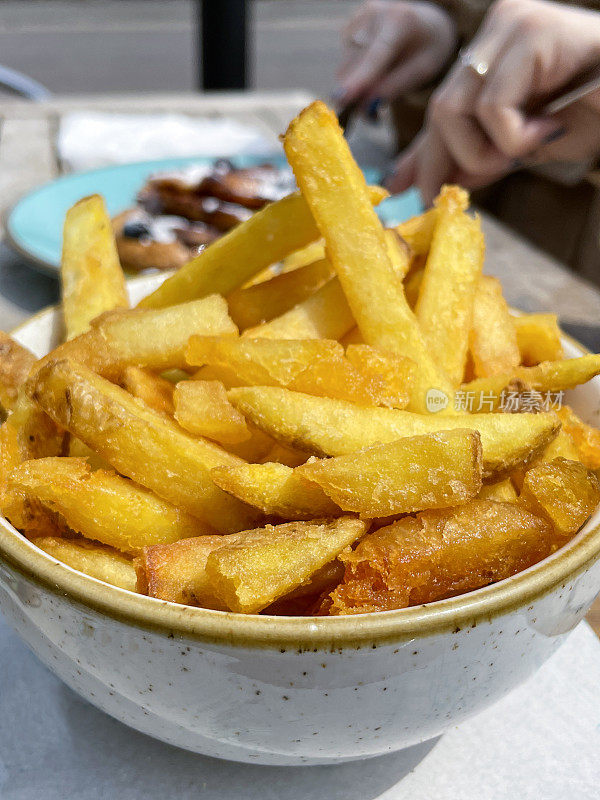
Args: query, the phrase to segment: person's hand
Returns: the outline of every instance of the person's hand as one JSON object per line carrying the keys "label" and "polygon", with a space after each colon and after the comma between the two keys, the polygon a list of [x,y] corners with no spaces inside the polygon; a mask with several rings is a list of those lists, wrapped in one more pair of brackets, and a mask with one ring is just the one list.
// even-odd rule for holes
{"label": "person's hand", "polygon": [[600,13],[539,0],[499,0],[491,8],[465,56],[459,59],[431,99],[424,129],[396,163],[393,176],[388,180],[388,187],[397,193],[413,185],[419,186],[425,202],[430,203],[444,182],[458,182],[470,189],[484,186],[523,165],[553,161],[582,162],[596,159],[600,154],[600,91],[596,91],[551,117],[539,116],[527,111],[559,91],[585,70],[600,64]]}
{"label": "person's hand", "polygon": [[342,64],[338,72],[339,87],[334,96],[340,105],[358,101],[365,108],[375,100],[390,99],[420,87],[436,77],[451,57],[458,40],[453,20],[444,10],[432,3],[382,0],[368,0],[351,19],[343,32],[344,52]]}

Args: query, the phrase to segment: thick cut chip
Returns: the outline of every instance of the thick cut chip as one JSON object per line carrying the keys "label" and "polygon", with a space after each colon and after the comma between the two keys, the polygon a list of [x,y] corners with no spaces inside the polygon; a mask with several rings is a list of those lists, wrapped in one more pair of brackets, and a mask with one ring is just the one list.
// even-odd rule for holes
{"label": "thick cut chip", "polygon": [[292,253],[291,253],[282,260],[282,272],[288,272],[293,271],[321,259],[325,258],[325,248],[323,240],[320,239]]}
{"label": "thick cut chip", "polygon": [[237,456],[244,461],[256,463],[265,460],[270,460],[268,457],[271,452],[277,445],[276,441],[258,427],[247,421],[246,426],[250,437],[240,443],[224,445],[224,449]]}
{"label": "thick cut chip", "polygon": [[128,392],[142,400],[149,406],[155,410],[171,416],[174,412],[173,393],[175,388],[171,382],[148,370],[138,367],[132,366],[125,369],[122,376],[122,385]]}
{"label": "thick cut chip", "polygon": [[346,357],[363,375],[371,380],[377,388],[377,394],[381,400],[377,403],[388,407],[403,408],[407,406],[414,383],[416,365],[408,358],[384,352],[365,344],[359,343],[348,343],[346,349]]}
{"label": "thick cut chip", "polygon": [[[342,346],[334,340],[285,340],[209,337],[191,337],[186,355],[188,362],[195,365],[204,364],[227,376],[227,386],[261,385],[286,387],[311,394],[345,399],[365,405],[381,405],[406,406],[409,398],[408,388],[414,375],[414,365],[401,357],[396,357],[396,365],[400,365],[400,372],[391,386],[372,366],[377,360],[377,350],[363,346],[364,360],[370,359],[371,371],[363,371],[346,358]],[[198,375],[204,383],[206,375],[201,371]],[[378,361],[385,363],[385,357],[381,356]],[[405,375],[408,379],[399,387]],[[388,364],[388,373],[393,370]]]}
{"label": "thick cut chip", "polygon": [[[396,226],[396,230],[402,238],[406,241],[412,252],[416,255],[427,255],[431,246],[432,241],[437,220],[437,208],[432,208],[422,214],[411,218],[403,222]],[[465,210],[468,206],[468,194],[465,208]]]}
{"label": "thick cut chip", "polygon": [[410,408],[416,411],[427,412],[430,390],[437,390],[446,396],[446,410],[452,411],[452,387],[449,380],[434,362],[417,321],[406,300],[401,282],[395,273],[388,254],[383,228],[369,200],[363,175],[354,160],[334,115],[322,102],[316,101],[292,121],[284,138],[284,148],[299,185],[325,240],[327,254],[339,278],[349,305],[366,342],[381,349],[412,358],[419,366]]}
{"label": "thick cut chip", "polygon": [[112,225],[102,198],[97,194],[81,200],[69,209],[65,217],[61,266],[62,302],[67,338],[70,339],[88,330],[91,320],[104,312],[120,307],[129,307],[124,276],[119,260]]}
{"label": "thick cut chip", "polygon": [[327,259],[322,259],[289,272],[285,272],[261,283],[232,292],[227,299],[230,314],[234,322],[241,330],[262,324],[283,314],[312,295],[334,276],[334,270]]}
{"label": "thick cut chip", "polygon": [[511,470],[533,459],[542,452],[559,430],[560,423],[555,413],[519,414],[463,414],[451,416],[425,415],[394,409],[361,407],[356,404],[328,398],[320,398],[275,387],[242,387],[229,390],[229,399],[253,422],[275,438],[289,445],[319,456],[332,456],[352,453],[365,447],[393,441],[400,438],[460,428],[479,431],[481,437],[484,477],[489,478]]}
{"label": "thick cut chip", "polygon": [[572,437],[563,426],[560,430],[555,438],[545,449],[539,460],[546,462],[551,461],[557,458],[565,458],[574,461],[580,461],[579,453]]}
{"label": "thick cut chip", "polygon": [[600,501],[600,486],[596,475],[579,462],[558,458],[552,461],[535,465],[526,472],[520,497],[533,512],[548,519],[553,526],[557,534],[568,538],[577,532],[592,514]]}
{"label": "thick cut chip", "polygon": [[594,470],[600,468],[600,430],[587,424],[581,420],[569,406],[563,405],[557,412],[562,424],[564,431],[569,434],[573,441],[577,450],[580,461],[587,467]]}
{"label": "thick cut chip", "polygon": [[218,381],[197,380],[199,381],[183,381],[176,385],[174,394],[175,410],[175,418],[180,425],[193,434],[203,436],[224,444],[234,444],[246,441],[251,437],[244,416],[229,402],[224,385]]}
{"label": "thick cut chip", "polygon": [[217,610],[228,610],[226,606],[216,593],[206,571],[206,561],[211,552],[226,545],[239,541],[240,533],[221,536],[203,536],[183,540],[167,545],[156,545],[146,548],[137,563],[138,580],[137,587],[139,592],[162,600]]}
{"label": "thick cut chip", "polygon": [[502,287],[498,280],[489,276],[482,276],[479,281],[473,307],[472,326],[470,336],[470,350],[476,377],[486,377],[509,372],[519,365],[521,356],[518,345],[514,318],[510,315],[508,307],[502,293]]}
{"label": "thick cut chip", "polygon": [[68,430],[101,455],[119,472],[153,491],[160,497],[198,517],[220,532],[230,532],[247,528],[256,521],[256,513],[217,488],[210,476],[210,470],[217,466],[238,465],[240,460],[213,443],[187,435],[176,423],[150,408],[121,388],[98,376],[82,365],[63,360],[55,362],[48,362],[29,378],[26,386],[30,397],[60,425]]}
{"label": "thick cut chip", "polygon": [[444,187],[437,201],[438,217],[420,288],[416,311],[416,315],[435,360],[445,371],[456,386],[462,381],[466,365],[473,311],[473,304],[484,258],[484,242],[479,219],[469,217],[452,199],[452,187]]}
{"label": "thick cut chip", "polygon": [[[527,367],[517,366],[509,372],[483,378],[477,378],[465,384],[461,388],[464,397],[474,398],[471,410],[476,412],[481,410],[486,411],[505,406],[510,399],[506,392],[510,389],[522,408],[524,403],[537,404],[539,408],[548,408],[560,401],[560,397],[551,397],[555,393],[561,393],[588,381],[600,373],[600,355],[591,354],[577,358],[543,362],[535,366]],[[550,393],[547,397],[531,398],[531,390],[543,393]],[[526,394],[519,400],[518,395],[522,387]],[[536,410],[525,405],[523,410]]]}
{"label": "thick cut chip", "polygon": [[9,478],[9,486],[61,515],[72,530],[124,552],[136,555],[146,546],[173,542],[183,538],[211,534],[215,532],[196,518],[160,499],[149,491],[114,473],[103,470],[92,471],[84,459],[54,457],[24,462],[12,471]]}
{"label": "thick cut chip", "polygon": [[556,315],[539,313],[521,314],[514,318],[514,322],[522,364],[526,366],[533,366],[544,361],[555,361],[564,357],[561,339],[561,334]]}
{"label": "thick cut chip", "polygon": [[420,290],[424,276],[424,267],[413,270],[407,278],[404,284],[405,295],[410,308],[415,309],[417,304]]}
{"label": "thick cut chip", "polygon": [[500,503],[487,500],[476,500],[457,509],[431,510],[407,517],[365,536],[355,549],[340,556],[346,567],[344,580],[324,603],[323,611],[333,615],[380,611],[426,603],[467,592],[505,578],[530,566],[550,554],[560,543],[547,521],[512,503]]}
{"label": "thick cut chip", "polygon": [[311,296],[288,311],[266,323],[246,330],[242,336],[253,338],[288,339],[339,339],[354,327],[356,323],[338,279],[333,277]]}
{"label": "thick cut chip", "polygon": [[283,464],[290,467],[295,467],[305,463],[309,456],[308,454],[283,445],[279,442],[275,442],[265,458],[262,459],[263,463],[271,462]]}
{"label": "thick cut chip", "polygon": [[165,309],[151,310],[134,310],[107,315],[94,322],[94,329],[100,336],[107,350],[110,361],[123,368],[128,365],[137,365],[159,370],[186,367],[184,355],[187,342],[192,335],[236,335],[238,331],[228,314],[227,304],[223,297],[212,295],[207,297]]}
{"label": "thick cut chip", "polygon": [[132,592],[136,592],[136,574],[133,562],[121,554],[107,547],[82,540],[74,540],[50,537],[32,539],[33,544],[57,560],[78,571],[104,582]]}
{"label": "thick cut chip", "polygon": [[290,467],[279,463],[268,462],[261,464],[246,464],[236,467],[220,467],[213,470],[211,474],[215,483],[228,493],[270,515],[278,516],[284,519],[311,519],[340,515],[340,508],[325,494],[321,488]]}
{"label": "thick cut chip", "polygon": [[479,433],[467,430],[454,430],[400,439],[388,444],[375,446],[356,453],[306,463],[295,470],[295,474],[314,482],[344,511],[358,512],[366,517],[380,517],[463,504],[477,495],[482,485],[481,447]]}
{"label": "thick cut chip", "polygon": [[338,556],[340,552],[360,538],[367,530],[367,523],[354,518],[343,517],[333,521],[291,522],[246,532],[240,536],[239,541],[217,549],[209,554],[206,564],[206,570],[216,592],[230,610],[243,613],[257,613],[293,590],[311,580],[315,573]]}
{"label": "thick cut chip", "polygon": [[[142,308],[160,308],[214,293],[226,295],[245,283],[257,273],[318,238],[319,233],[305,199],[300,194],[296,193],[268,205],[218,239],[180,269],[140,303]],[[371,187],[369,193],[371,200],[376,204],[387,196],[387,192],[379,187]]]}
{"label": "thick cut chip", "polygon": [[11,410],[17,399],[19,390],[36,360],[35,356],[29,350],[18,343],[7,334],[0,330],[0,406],[6,411]]}

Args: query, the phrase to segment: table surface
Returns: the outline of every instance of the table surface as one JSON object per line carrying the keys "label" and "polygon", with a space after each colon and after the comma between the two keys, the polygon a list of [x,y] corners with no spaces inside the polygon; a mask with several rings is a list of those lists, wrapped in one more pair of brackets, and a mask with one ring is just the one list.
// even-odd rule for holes
{"label": "table surface", "polygon": [[[99,95],[58,97],[36,105],[18,100],[0,104],[0,214],[4,214],[23,193],[65,172],[56,149],[56,135],[62,114],[76,110],[96,110],[133,113],[172,112],[185,113],[191,116],[226,116],[251,124],[274,142],[292,117],[313,98],[303,91],[267,93],[261,92],[198,94]],[[487,215],[482,215],[486,241],[486,272],[501,279],[509,304],[527,311],[551,311],[558,314],[563,327],[596,351],[600,351],[600,291]],[[22,257],[12,252],[5,243],[0,243],[0,329],[10,330],[36,311],[58,299],[58,286],[56,281],[29,268]],[[587,616],[594,630],[600,635],[600,599]]]}

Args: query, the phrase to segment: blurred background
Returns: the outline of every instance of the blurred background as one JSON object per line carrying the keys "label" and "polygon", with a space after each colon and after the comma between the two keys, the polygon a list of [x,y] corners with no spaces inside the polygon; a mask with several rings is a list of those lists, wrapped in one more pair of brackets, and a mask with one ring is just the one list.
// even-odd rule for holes
{"label": "blurred background", "polygon": [[[0,64],[22,71],[41,82],[54,93],[145,91],[186,91],[199,87],[199,65],[198,4],[192,0],[32,0],[0,0]],[[249,87],[260,89],[285,89],[300,87],[326,96],[333,86],[334,71],[340,52],[340,29],[349,16],[361,4],[352,0],[255,0],[248,4]]]}

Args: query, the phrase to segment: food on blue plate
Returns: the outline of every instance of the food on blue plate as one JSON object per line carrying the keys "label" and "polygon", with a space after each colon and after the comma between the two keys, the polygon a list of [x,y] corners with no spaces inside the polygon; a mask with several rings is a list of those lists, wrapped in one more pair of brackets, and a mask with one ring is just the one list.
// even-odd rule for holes
{"label": "food on blue plate", "polygon": [[[86,198],[69,212],[66,223],[63,275],[67,340],[39,360],[6,334],[0,334],[0,511],[19,530],[53,558],[104,582],[160,600],[243,614],[336,615],[384,611],[442,599],[483,587],[527,568],[566,544],[588,520],[599,502],[600,432],[583,422],[564,402],[564,391],[591,380],[600,370],[600,355],[564,359],[557,320],[550,314],[512,316],[496,280],[482,275],[483,241],[478,219],[468,212],[468,194],[457,186],[444,187],[431,210],[386,231],[372,209],[387,193],[366,185],[331,111],[315,102],[292,123],[283,141],[301,191],[278,198],[257,190],[257,173],[222,171],[198,179],[194,192],[165,179],[148,189],[146,203],[162,201],[162,210],[206,209],[201,192],[213,192],[222,210],[237,202],[248,217],[198,253],[182,252],[182,267],[134,309],[124,308],[122,275],[100,198]],[[132,239],[146,236],[141,221],[130,221]],[[185,224],[212,226],[205,217]]]}

